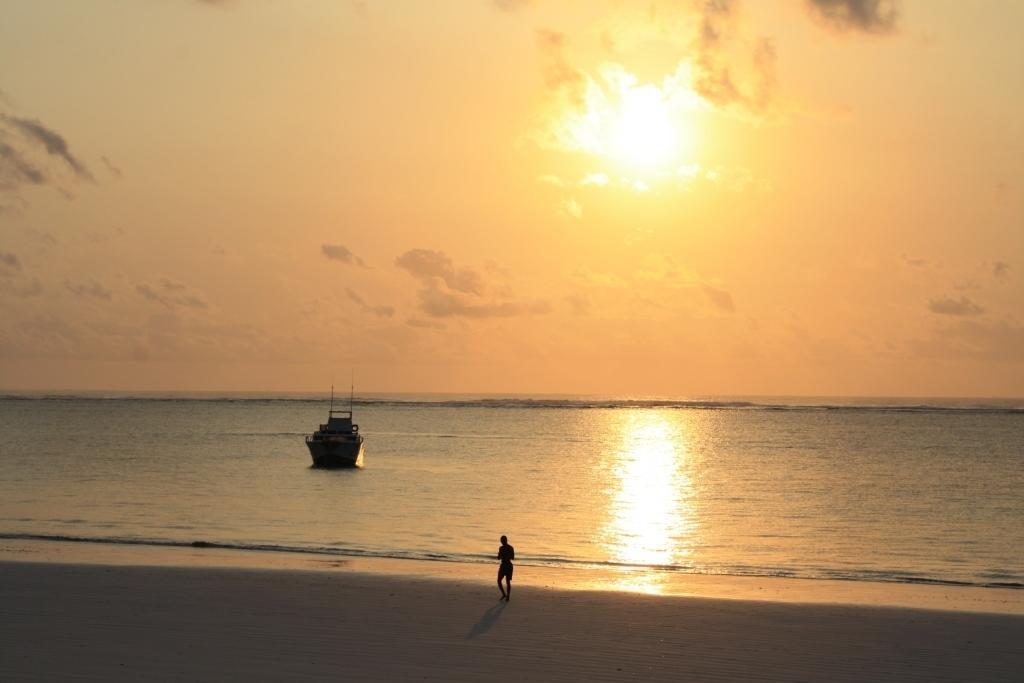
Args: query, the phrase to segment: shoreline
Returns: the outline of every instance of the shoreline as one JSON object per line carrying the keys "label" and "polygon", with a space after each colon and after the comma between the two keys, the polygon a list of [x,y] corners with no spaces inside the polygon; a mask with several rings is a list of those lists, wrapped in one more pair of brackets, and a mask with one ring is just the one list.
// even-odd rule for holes
{"label": "shoreline", "polygon": [[[257,543],[253,544],[216,541],[169,539],[148,539],[4,532],[0,534],[0,543],[45,543],[85,544],[96,546],[134,548],[143,553],[151,549],[204,549],[214,551],[242,552],[313,558],[335,558],[342,561],[363,560],[434,562],[477,565],[488,565],[493,563],[491,556],[420,552],[405,553],[382,551],[363,551],[355,549],[295,546]],[[1024,589],[1024,582],[1010,581],[972,582],[968,580],[922,576],[905,576],[893,573],[886,578],[884,573],[874,572],[870,577],[854,575],[803,575],[796,573],[721,572],[690,570],[678,566],[649,565],[552,558],[539,559],[530,557],[517,560],[521,564],[545,570],[550,569],[576,571],[649,573],[653,574],[773,579],[777,578],[824,581],[845,581],[874,583],[1007,589]]]}
{"label": "shoreline", "polygon": [[619,591],[573,590],[517,584],[510,603],[498,602],[496,586],[491,581],[360,572],[228,567],[148,566],[0,561],[0,660],[8,680],[98,679],[279,680],[317,679],[466,681],[509,676],[546,681],[599,680],[1013,681],[1024,666],[1024,620],[1023,616],[884,607],[658,595]]}
{"label": "shoreline", "polygon": [[[1024,615],[1024,589],[1010,588],[826,579],[716,575],[607,568],[561,568],[529,565],[519,562],[514,585],[569,591],[602,592],[781,603],[917,609],[987,614]],[[496,564],[367,557],[327,556],[285,552],[196,547],[122,545],[73,541],[0,539],[0,563],[13,563],[197,569],[238,569],[275,572],[289,571],[354,574],[487,585],[494,582]]]}

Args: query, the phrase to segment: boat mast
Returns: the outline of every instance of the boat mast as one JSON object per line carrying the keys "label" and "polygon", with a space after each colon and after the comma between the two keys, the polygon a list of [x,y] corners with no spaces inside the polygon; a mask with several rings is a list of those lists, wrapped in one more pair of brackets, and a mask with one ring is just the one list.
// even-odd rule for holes
{"label": "boat mast", "polygon": [[328,411],[333,412],[334,390],[334,386],[332,382],[331,388],[331,392],[330,407]]}
{"label": "boat mast", "polygon": [[351,374],[350,397],[350,415],[352,412],[353,405],[354,399],[354,369]]}

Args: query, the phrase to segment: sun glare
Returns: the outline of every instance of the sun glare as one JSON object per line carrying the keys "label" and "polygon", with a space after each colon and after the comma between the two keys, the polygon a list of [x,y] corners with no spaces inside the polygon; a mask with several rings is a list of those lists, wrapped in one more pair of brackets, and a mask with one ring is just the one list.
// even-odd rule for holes
{"label": "sun glare", "polygon": [[685,465],[687,457],[685,429],[656,411],[638,411],[628,416],[620,426],[622,445],[612,456],[610,467],[616,476],[609,503],[609,517],[604,536],[609,555],[619,562],[644,567],[645,571],[627,571],[617,585],[647,592],[657,592],[663,576],[648,569],[659,566],[670,566],[682,561],[690,554],[692,541],[698,530],[690,498],[692,487]]}
{"label": "sun glare", "polygon": [[600,78],[589,78],[582,101],[573,103],[562,112],[556,134],[562,147],[570,150],[586,152],[606,159],[635,174],[662,171],[667,167],[677,165],[690,150],[693,142],[692,119],[688,114],[699,105],[699,99],[690,86],[690,72],[683,66],[662,80],[662,84],[640,82],[637,76],[617,64],[601,68]]}
{"label": "sun glare", "polygon": [[659,89],[652,84],[623,91],[620,105],[613,118],[610,147],[613,155],[620,160],[643,166],[656,164],[674,156],[678,141],[677,125],[673,125],[664,97]]}

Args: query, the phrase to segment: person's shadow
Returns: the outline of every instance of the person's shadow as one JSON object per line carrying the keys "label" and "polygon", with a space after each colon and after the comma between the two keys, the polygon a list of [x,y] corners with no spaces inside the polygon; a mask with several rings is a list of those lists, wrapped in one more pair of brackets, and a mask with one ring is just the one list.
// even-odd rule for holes
{"label": "person's shadow", "polygon": [[507,603],[501,600],[498,604],[491,607],[486,610],[480,619],[470,630],[464,639],[469,640],[485,633],[494,625],[504,609]]}

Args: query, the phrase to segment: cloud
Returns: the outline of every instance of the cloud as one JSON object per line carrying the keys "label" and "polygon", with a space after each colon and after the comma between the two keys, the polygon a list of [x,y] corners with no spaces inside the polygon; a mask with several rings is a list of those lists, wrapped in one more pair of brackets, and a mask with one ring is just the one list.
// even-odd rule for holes
{"label": "cloud", "polygon": [[421,308],[424,312],[433,317],[463,317],[476,318],[509,317],[527,314],[537,314],[546,313],[550,310],[545,302],[538,302],[523,304],[508,301],[476,303],[450,292],[446,292],[435,288],[428,287],[420,290],[419,295]]}
{"label": "cloud", "polygon": [[29,203],[15,193],[20,187],[51,185],[67,198],[71,197],[70,193],[59,181],[61,173],[57,166],[68,166],[76,180],[94,182],[93,174],[71,151],[64,138],[37,120],[18,117],[0,111],[0,214],[18,215]]}
{"label": "cloud", "polygon": [[1008,263],[1001,261],[997,261],[993,264],[992,271],[993,276],[998,277],[1003,277],[1007,275],[1010,269],[1010,265]]}
{"label": "cloud", "polygon": [[15,254],[8,252],[0,252],[0,266],[4,266],[13,270],[21,270],[21,264],[19,259]]}
{"label": "cloud", "polygon": [[582,316],[589,315],[591,306],[591,303],[588,297],[584,294],[573,294],[565,297],[566,302],[569,304],[570,308],[574,314]]}
{"label": "cloud", "polygon": [[122,171],[116,166],[112,163],[108,157],[104,155],[105,156],[101,156],[101,160],[106,168],[112,175],[120,179],[123,175]]}
{"label": "cloud", "polygon": [[603,172],[591,172],[582,177],[578,184],[581,186],[595,185],[593,186],[605,186],[609,184],[610,180],[609,176]]}
{"label": "cloud", "polygon": [[360,257],[356,256],[346,247],[342,245],[326,244],[322,244],[321,250],[324,256],[331,260],[336,260],[348,264],[354,264],[362,267],[366,267],[365,262]]}
{"label": "cloud", "polygon": [[76,283],[65,279],[64,284],[67,290],[80,297],[91,297],[108,301],[112,300],[112,292],[101,284],[95,281],[91,281],[88,283]]}
{"label": "cloud", "polygon": [[428,321],[416,318],[410,318],[406,320],[406,325],[417,328],[434,329],[446,329],[447,326],[443,323],[432,321]]}
{"label": "cloud", "polygon": [[901,258],[909,265],[919,268],[923,268],[927,266],[928,262],[926,259],[922,258],[909,257],[906,253],[901,254]]}
{"label": "cloud", "polygon": [[21,298],[29,298],[40,294],[45,290],[38,278],[34,277],[29,281],[27,274],[23,274],[22,262],[16,254],[9,252],[0,252],[0,294],[6,294]]}
{"label": "cloud", "polygon": [[72,154],[66,141],[62,136],[45,126],[37,120],[16,117],[5,114],[0,114],[0,118],[27,138],[43,146],[48,154],[62,159],[81,180],[94,181],[94,177],[87,167]]}
{"label": "cloud", "polygon": [[733,11],[738,3],[731,0],[704,0],[699,4],[701,8],[700,29],[697,42],[698,61],[700,72],[694,86],[698,93],[710,101],[716,103],[726,103],[739,97],[738,88],[734,85],[728,67],[720,64],[718,56],[720,46],[724,43],[729,32]]}
{"label": "cloud", "polygon": [[700,40],[706,44],[717,44],[722,42],[729,29],[729,25],[732,21],[734,11],[739,5],[738,0],[700,0],[697,4],[702,10],[701,15]]}
{"label": "cloud", "polygon": [[44,289],[38,278],[34,278],[29,282],[22,284],[17,280],[5,279],[0,279],[0,293],[6,293],[19,298],[28,298],[37,296],[43,293]]}
{"label": "cloud", "polygon": [[929,299],[928,308],[931,312],[942,315],[961,317],[974,316],[982,314],[985,309],[963,295],[958,299],[954,299],[950,297],[945,297],[937,299]]}
{"label": "cloud", "polygon": [[539,183],[552,185],[556,187],[561,187],[565,185],[565,181],[556,175],[550,174],[544,174],[537,177]]}
{"label": "cloud", "polygon": [[618,289],[626,288],[630,286],[629,282],[616,274],[608,272],[595,272],[585,268],[578,268],[573,271],[571,275],[580,284],[590,287],[596,287]]}
{"label": "cloud", "polygon": [[196,295],[188,293],[186,285],[165,279],[161,279],[159,286],[152,286],[145,283],[137,284],[135,288],[137,293],[147,300],[160,304],[170,310],[181,307],[203,309],[208,308],[206,302]]}
{"label": "cloud", "polygon": [[41,245],[44,250],[56,246],[58,242],[57,238],[52,234],[48,232],[37,230],[33,228],[27,228],[23,231],[31,240]]}
{"label": "cloud", "polygon": [[577,220],[583,217],[583,207],[578,201],[572,198],[561,200],[559,207],[559,211],[560,215]]}
{"label": "cloud", "polygon": [[768,107],[777,84],[776,70],[777,54],[774,42],[771,38],[761,38],[756,41],[752,56],[752,61],[755,77],[748,105],[757,110],[763,110]]}
{"label": "cloud", "polygon": [[705,284],[702,288],[705,294],[712,303],[719,309],[729,313],[734,313],[735,309],[732,296],[728,291]]}
{"label": "cloud", "polygon": [[987,322],[983,320],[964,319],[941,327],[935,330],[931,338],[911,342],[911,348],[915,355],[987,362],[1012,363],[1024,363],[1024,328],[1007,321]]}
{"label": "cloud", "polygon": [[44,184],[47,179],[43,171],[25,159],[19,151],[0,140],[0,189],[11,189],[21,184]]}
{"label": "cloud", "polygon": [[[8,215],[12,216],[20,214],[23,209],[27,207],[27,202],[22,198],[12,195],[5,196],[1,193],[0,197],[3,201],[0,205],[0,216]],[[4,184],[3,179],[3,160],[0,158],[0,193],[7,189],[12,189]]]}
{"label": "cloud", "polygon": [[[397,258],[396,265],[408,272],[423,284],[418,292],[419,309],[432,318],[460,317],[469,318],[484,318],[507,317],[548,312],[549,308],[547,302],[518,302],[513,300],[506,286],[488,288],[478,272],[470,268],[458,268],[444,252],[425,249],[411,249]],[[496,264],[489,264],[489,271],[503,277],[507,275],[506,271]]]}
{"label": "cloud", "polygon": [[839,32],[859,32],[877,34],[892,33],[897,27],[899,16],[899,0],[805,0],[806,5],[814,18],[832,30]]}
{"label": "cloud", "polygon": [[483,293],[484,283],[479,273],[469,268],[457,269],[450,258],[444,252],[416,248],[408,251],[397,258],[395,264],[427,284],[440,279],[449,289],[459,292],[479,295]]}
{"label": "cloud", "polygon": [[350,299],[356,303],[363,311],[374,314],[379,317],[385,317],[389,318],[394,315],[395,310],[392,306],[382,305],[370,305],[358,294],[350,288],[346,288],[346,292]]}
{"label": "cloud", "polygon": [[565,47],[567,43],[565,35],[555,31],[540,29],[537,33],[537,42],[545,58],[544,75],[545,83],[548,89],[554,91],[563,91],[570,103],[578,106],[582,104],[586,80],[585,76],[581,71],[570,64],[565,56]]}
{"label": "cloud", "polygon": [[35,317],[0,329],[0,354],[15,357],[41,357],[56,355],[64,355],[80,348],[80,340],[73,327],[65,319],[49,315],[39,315]]}
{"label": "cloud", "polygon": [[497,8],[506,11],[513,11],[525,8],[531,4],[532,4],[533,0],[492,0],[492,5]]}
{"label": "cloud", "polygon": [[769,105],[777,83],[776,72],[776,49],[771,38],[759,38],[754,42],[750,60],[751,77],[744,83],[737,82],[726,47],[732,38],[735,11],[739,4],[736,0],[704,0],[697,5],[701,8],[700,28],[695,47],[696,59],[693,90],[707,101],[719,107],[737,106],[755,113],[762,113]]}

